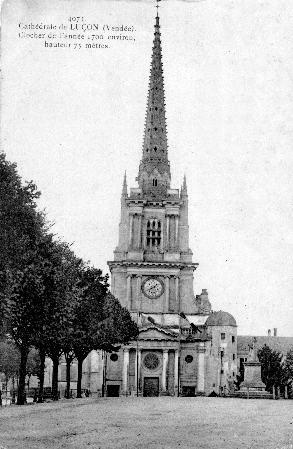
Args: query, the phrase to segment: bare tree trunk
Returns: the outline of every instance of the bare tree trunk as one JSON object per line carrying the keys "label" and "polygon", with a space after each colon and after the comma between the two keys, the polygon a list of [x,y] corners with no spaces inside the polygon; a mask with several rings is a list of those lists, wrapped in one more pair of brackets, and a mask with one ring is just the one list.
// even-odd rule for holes
{"label": "bare tree trunk", "polygon": [[13,395],[15,394],[15,376],[13,376],[12,379],[12,395],[11,393],[12,397],[13,399]]}
{"label": "bare tree trunk", "polygon": [[28,354],[29,351],[27,347],[19,347],[20,351],[21,359],[20,357],[19,376],[18,388],[17,401],[17,405],[21,405],[25,404],[26,400],[25,389],[26,367]]}
{"label": "bare tree trunk", "polygon": [[70,370],[71,366],[72,358],[71,356],[66,356],[65,354],[66,362],[66,391],[65,396],[68,400],[70,397]]}
{"label": "bare tree trunk", "polygon": [[79,357],[78,360],[78,370],[77,387],[77,398],[81,398],[81,393],[82,375],[82,366],[84,359],[83,357]]}
{"label": "bare tree trunk", "polygon": [[40,363],[40,371],[39,378],[40,384],[38,398],[38,403],[42,403],[43,402],[44,384],[44,380],[45,362],[45,352],[43,349],[39,349]]}
{"label": "bare tree trunk", "polygon": [[59,359],[59,355],[57,356],[52,357],[53,364],[52,379],[52,399],[56,401],[58,400],[58,375]]}

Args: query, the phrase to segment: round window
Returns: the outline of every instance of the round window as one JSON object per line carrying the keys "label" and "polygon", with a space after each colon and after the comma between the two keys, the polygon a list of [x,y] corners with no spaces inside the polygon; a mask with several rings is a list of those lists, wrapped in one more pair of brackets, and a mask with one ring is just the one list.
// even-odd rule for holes
{"label": "round window", "polygon": [[189,355],[188,354],[185,358],[186,363],[191,363],[193,360],[193,356]]}
{"label": "round window", "polygon": [[118,355],[116,353],[112,353],[110,356],[111,361],[112,361],[116,362],[118,359]]}
{"label": "round window", "polygon": [[158,356],[154,353],[149,353],[145,356],[144,361],[144,366],[149,369],[152,370],[156,369],[159,365],[159,360]]}

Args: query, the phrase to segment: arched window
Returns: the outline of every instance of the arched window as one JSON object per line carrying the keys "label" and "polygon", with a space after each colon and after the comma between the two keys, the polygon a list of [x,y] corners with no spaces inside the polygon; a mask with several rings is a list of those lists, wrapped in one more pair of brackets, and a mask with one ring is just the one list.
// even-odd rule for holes
{"label": "arched window", "polygon": [[147,221],[147,232],[146,243],[148,248],[159,247],[161,243],[161,222],[157,219],[152,219]]}
{"label": "arched window", "polygon": [[153,186],[157,186],[157,180],[155,177],[153,180]]}

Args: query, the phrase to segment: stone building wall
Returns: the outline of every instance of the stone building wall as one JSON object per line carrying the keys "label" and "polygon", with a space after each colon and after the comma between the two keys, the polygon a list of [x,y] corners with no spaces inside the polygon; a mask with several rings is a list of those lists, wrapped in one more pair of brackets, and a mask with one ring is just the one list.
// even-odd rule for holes
{"label": "stone building wall", "polygon": [[231,388],[231,384],[236,381],[237,369],[237,327],[231,326],[209,326],[207,331],[211,334],[212,338],[208,356],[208,362],[207,381],[209,385],[209,389],[214,390],[218,393],[221,388],[227,391]]}

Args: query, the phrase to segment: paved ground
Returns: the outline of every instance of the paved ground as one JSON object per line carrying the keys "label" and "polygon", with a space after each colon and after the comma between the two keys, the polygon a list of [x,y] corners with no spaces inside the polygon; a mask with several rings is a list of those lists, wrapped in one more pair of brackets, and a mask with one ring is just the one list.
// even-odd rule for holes
{"label": "paved ground", "polygon": [[0,411],[0,449],[48,449],[71,448],[81,449],[88,448],[92,449],[121,448],[134,449],[144,448],[151,449],[155,448],[236,449],[293,449],[293,400],[252,400],[196,397],[198,398],[118,398],[67,400],[54,403],[2,407]]}

